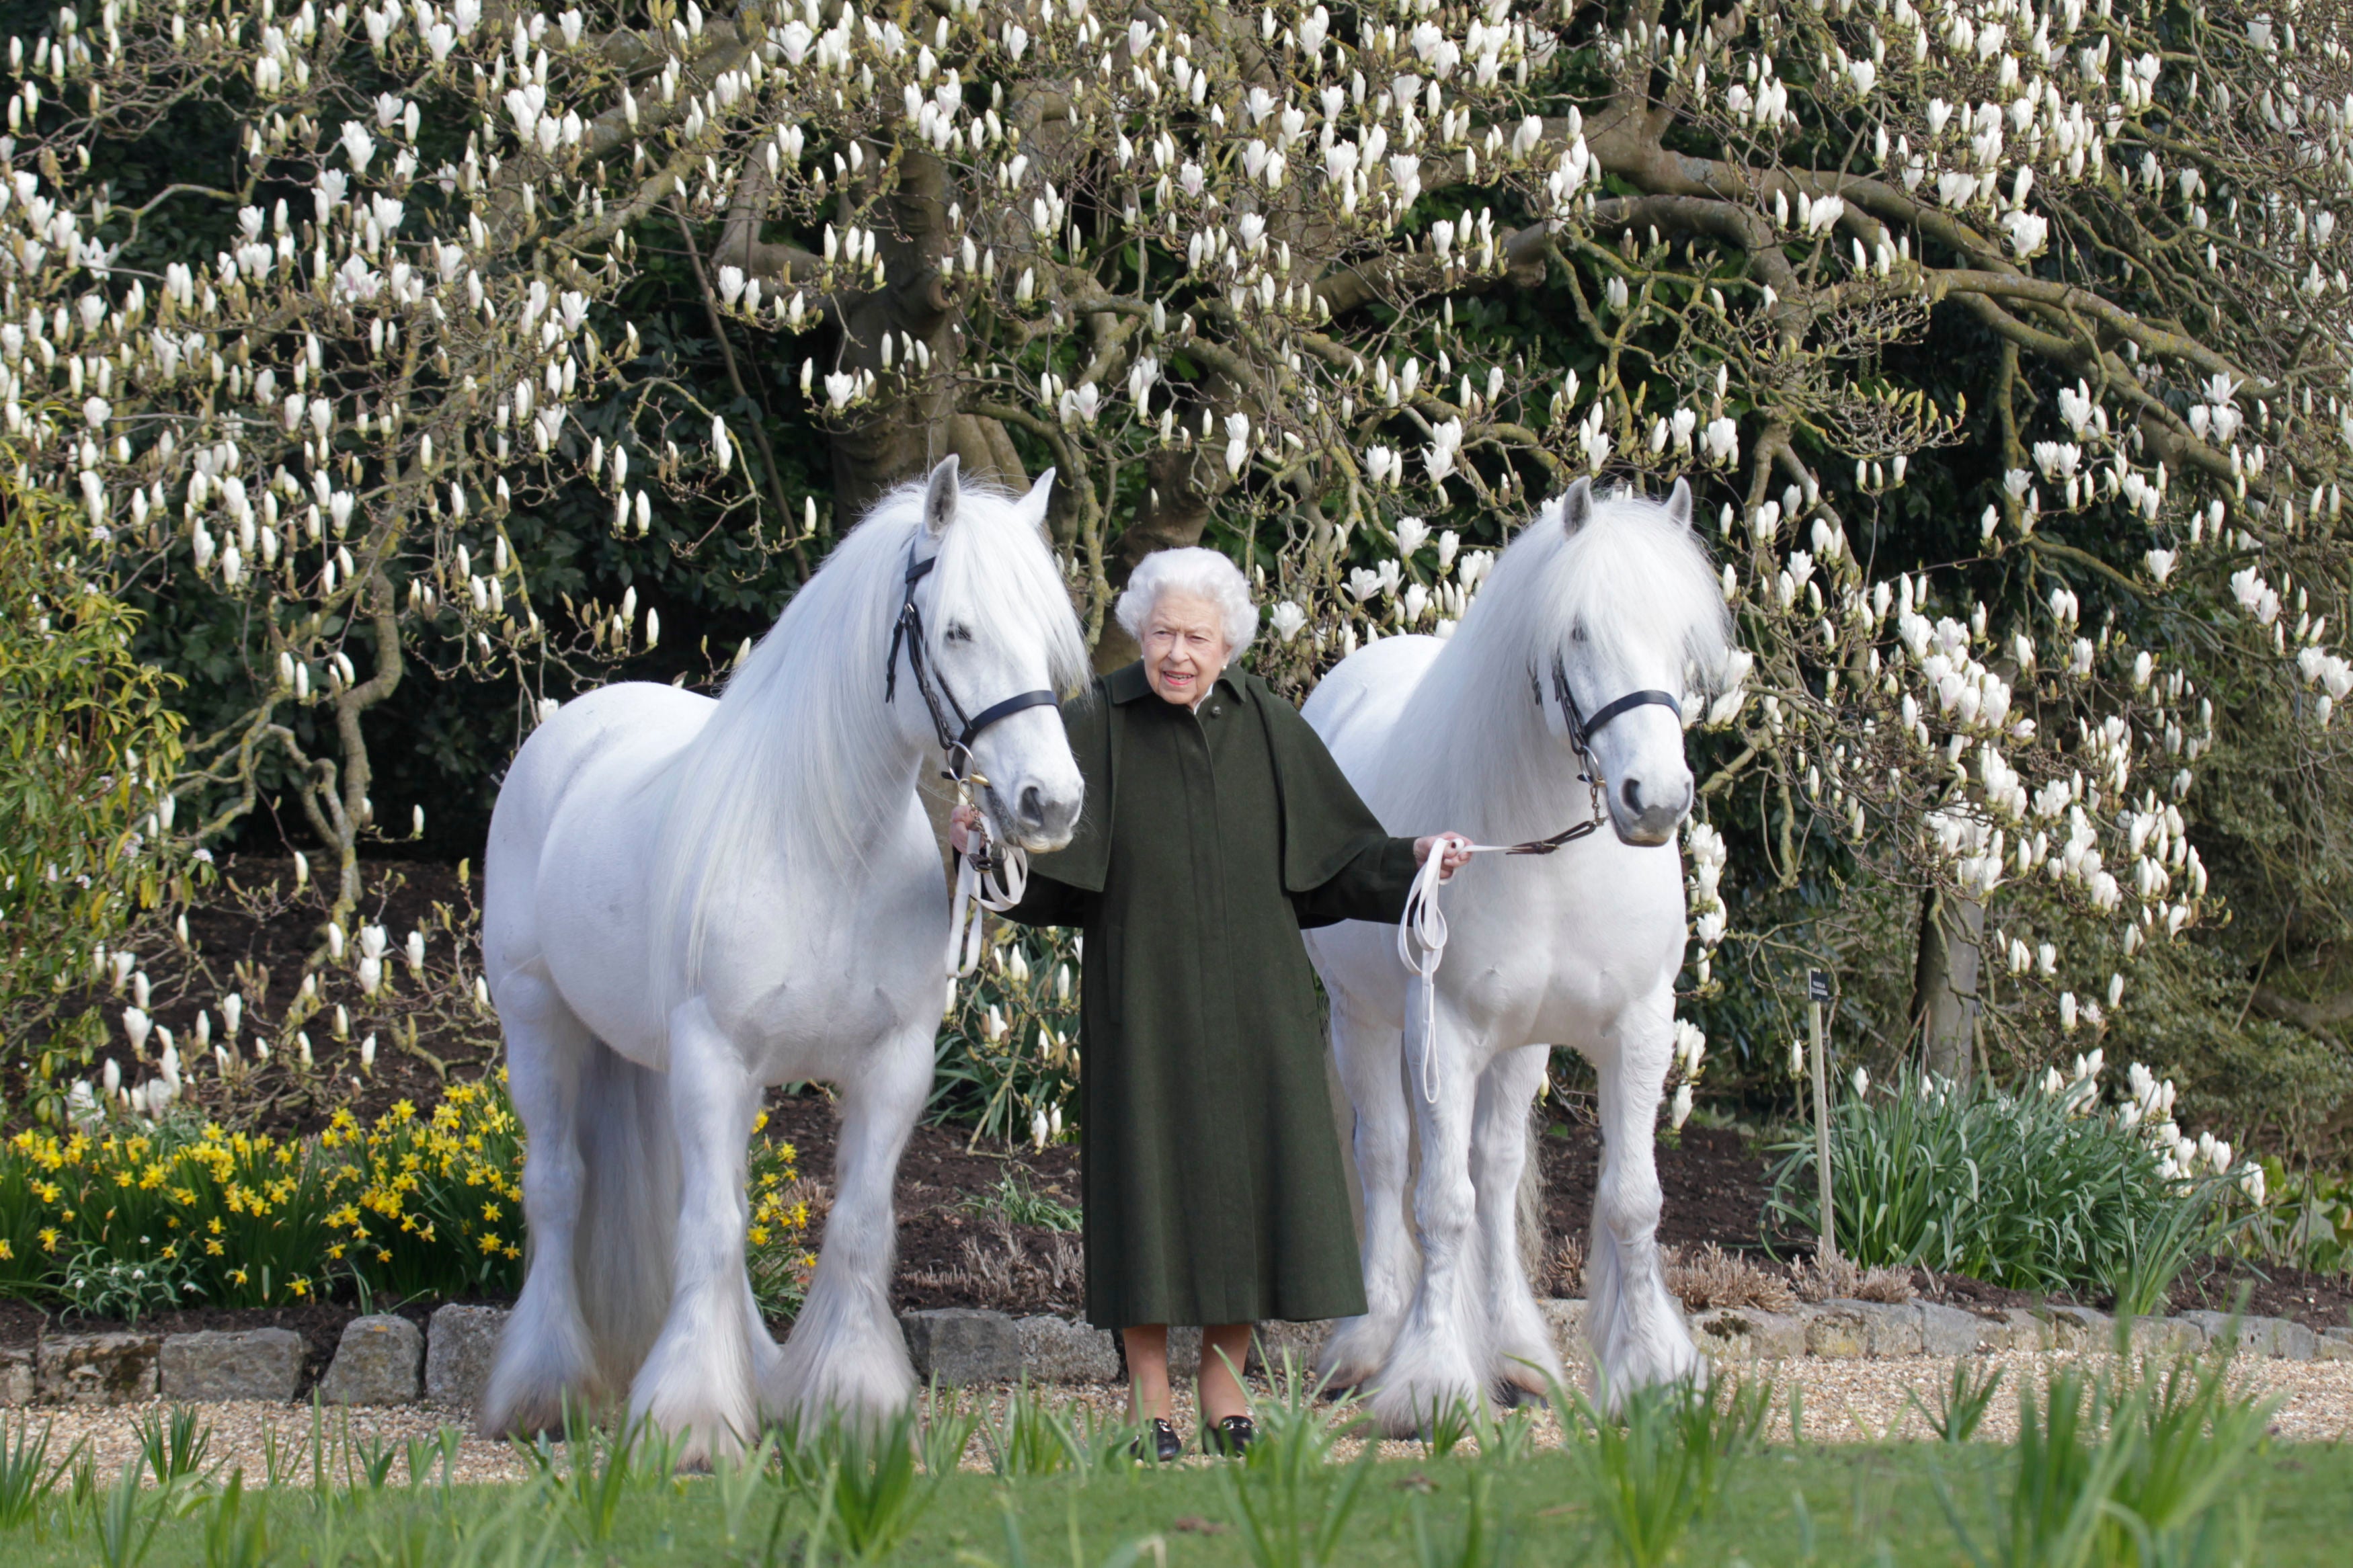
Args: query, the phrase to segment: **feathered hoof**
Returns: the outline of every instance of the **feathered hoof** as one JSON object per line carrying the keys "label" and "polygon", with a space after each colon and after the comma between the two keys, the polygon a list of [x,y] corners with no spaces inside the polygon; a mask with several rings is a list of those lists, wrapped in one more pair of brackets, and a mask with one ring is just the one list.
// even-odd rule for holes
{"label": "feathered hoof", "polygon": [[543,1434],[561,1438],[569,1424],[597,1423],[616,1414],[614,1395],[585,1370],[568,1370],[556,1364],[496,1366],[477,1410],[477,1435],[497,1441],[512,1437],[534,1438]]}
{"label": "feathered hoof", "polygon": [[1484,1391],[1472,1381],[1419,1380],[1385,1386],[1374,1392],[1369,1406],[1374,1424],[1387,1436],[1406,1440],[1428,1436],[1444,1412],[1461,1405],[1474,1414],[1485,1414],[1488,1407]]}
{"label": "feathered hoof", "polygon": [[1315,1374],[1326,1393],[1360,1389],[1374,1381],[1396,1340],[1397,1327],[1394,1323],[1384,1324],[1368,1316],[1345,1320],[1334,1328],[1315,1363]]}
{"label": "feathered hoof", "polygon": [[1530,1405],[1541,1406],[1549,1404],[1556,1380],[1548,1379],[1536,1370],[1523,1366],[1512,1366],[1504,1369],[1493,1382],[1491,1391],[1495,1405],[1508,1408]]}
{"label": "feathered hoof", "polygon": [[681,1472],[702,1472],[711,1469],[715,1460],[739,1458],[756,1437],[757,1422],[750,1400],[703,1402],[689,1400],[655,1403],[634,1423],[642,1442],[651,1438],[667,1443],[675,1467]]}
{"label": "feathered hoof", "polygon": [[1636,1389],[1686,1383],[1696,1388],[1704,1388],[1710,1381],[1712,1363],[1679,1331],[1671,1342],[1643,1347],[1641,1352],[1612,1361],[1606,1357],[1596,1371],[1596,1393],[1605,1410],[1615,1415],[1628,1394]]}
{"label": "feathered hoof", "polygon": [[1388,1436],[1408,1438],[1427,1434],[1445,1413],[1461,1405],[1482,1415],[1488,1403],[1482,1382],[1460,1347],[1403,1344],[1379,1376],[1370,1400],[1370,1414],[1377,1426]]}
{"label": "feathered hoof", "polygon": [[888,1342],[878,1337],[846,1339],[833,1345],[803,1347],[792,1342],[760,1382],[760,1405],[763,1415],[771,1420],[808,1429],[833,1418],[859,1425],[878,1425],[894,1417],[913,1401],[919,1387],[902,1340],[894,1335]]}
{"label": "feathered hoof", "polygon": [[[494,1403],[487,1400],[477,1414],[476,1435],[489,1439],[535,1438],[543,1434],[559,1438],[565,1433],[566,1402],[563,1389],[536,1391]],[[575,1396],[570,1402],[572,1411],[578,1412],[584,1402]]]}
{"label": "feathered hoof", "polygon": [[1497,1352],[1493,1381],[1498,1389],[1514,1401],[1541,1403],[1548,1401],[1556,1385],[1565,1381],[1565,1373],[1558,1356],[1549,1344],[1530,1344]]}

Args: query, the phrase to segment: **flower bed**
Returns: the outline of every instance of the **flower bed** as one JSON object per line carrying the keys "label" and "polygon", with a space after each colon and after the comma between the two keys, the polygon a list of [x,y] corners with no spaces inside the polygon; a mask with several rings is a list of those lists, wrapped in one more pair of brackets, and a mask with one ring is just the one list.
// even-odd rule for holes
{"label": "flower bed", "polygon": [[[2060,1294],[2106,1293],[2133,1314],[2161,1310],[2171,1282],[2190,1258],[2217,1250],[2265,1196],[2263,1168],[2210,1136],[2190,1141],[2172,1120],[2173,1085],[2134,1065],[2125,1092],[2113,1106],[2100,1103],[2101,1055],[2094,1050],[2069,1077],[2053,1070],[2039,1087],[2016,1093],[1952,1083],[1912,1072],[1876,1091],[1860,1072],[1832,1109],[1830,1129],[1834,1220],[1840,1254],[1864,1266],[1919,1267],[2021,1289]],[[1780,1145],[1767,1212],[1790,1229],[1818,1229],[1814,1142],[1809,1134]]]}
{"label": "flower bed", "polygon": [[[0,1292],[93,1317],[128,1320],[176,1306],[269,1307],[348,1293],[362,1301],[509,1296],[520,1289],[524,1254],[521,1186],[524,1141],[501,1075],[451,1087],[427,1114],[404,1100],[366,1125],[345,1110],[318,1137],[281,1139],[184,1119],[97,1121],[69,1132],[27,1130],[0,1146]],[[798,1156],[793,1145],[755,1136],[752,1150],[752,1263],[765,1310],[789,1311],[807,1268],[807,1209],[794,1189]]]}

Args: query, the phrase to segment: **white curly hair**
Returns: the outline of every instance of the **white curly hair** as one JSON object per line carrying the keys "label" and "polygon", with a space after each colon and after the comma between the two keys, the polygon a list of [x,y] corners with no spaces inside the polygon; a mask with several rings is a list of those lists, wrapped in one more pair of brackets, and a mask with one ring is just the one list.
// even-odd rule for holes
{"label": "white curly hair", "polygon": [[1261,619],[1245,575],[1232,561],[1217,551],[1199,546],[1151,552],[1135,567],[1114,609],[1119,624],[1140,644],[1148,620],[1162,594],[1173,591],[1207,600],[1217,605],[1223,618],[1229,662],[1238,658],[1254,637]]}

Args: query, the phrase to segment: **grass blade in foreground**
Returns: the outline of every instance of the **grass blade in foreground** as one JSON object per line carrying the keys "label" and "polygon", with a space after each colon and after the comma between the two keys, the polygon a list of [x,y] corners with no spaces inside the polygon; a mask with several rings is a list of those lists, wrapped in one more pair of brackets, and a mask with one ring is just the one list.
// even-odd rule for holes
{"label": "grass blade in foreground", "polygon": [[[1964,1521],[1940,1469],[1937,1492],[1964,1550],[1978,1568],[2071,1568],[2089,1563],[2146,1568],[2245,1560],[2257,1512],[2257,1499],[2231,1489],[2243,1485],[2263,1442],[2274,1404],[2231,1392],[2225,1359],[2184,1357],[2159,1380],[2126,1365],[2092,1376],[2073,1366],[2052,1373],[2039,1401],[2031,1384],[2020,1386],[2020,1435],[2007,1468],[2011,1480],[2007,1499],[1995,1491],[1996,1468],[1987,1471],[1984,1541]],[[2236,1536],[2240,1550],[2233,1553],[2225,1536]]]}
{"label": "grass blade in foreground", "polygon": [[1577,1447],[1597,1495],[1597,1507],[1620,1560],[1630,1568],[1651,1568],[1668,1560],[1694,1521],[1715,1504],[1737,1461],[1757,1445],[1774,1396],[1769,1383],[1732,1386],[1717,1382],[1702,1390],[1684,1383],[1636,1389],[1625,1395],[1615,1419],[1598,1411],[1580,1391],[1554,1390],[1564,1409],[1574,1408],[1590,1441]]}

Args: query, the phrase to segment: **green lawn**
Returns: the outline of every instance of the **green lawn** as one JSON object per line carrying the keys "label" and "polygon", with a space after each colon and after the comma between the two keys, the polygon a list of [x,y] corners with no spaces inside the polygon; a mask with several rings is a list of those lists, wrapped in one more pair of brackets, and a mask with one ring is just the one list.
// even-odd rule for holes
{"label": "green lawn", "polygon": [[[708,1477],[677,1479],[620,1475],[607,1492],[557,1472],[543,1486],[406,1489],[398,1468],[383,1491],[317,1495],[298,1488],[247,1496],[233,1515],[213,1500],[156,1524],[144,1555],[133,1556],[157,1494],[129,1495],[111,1521],[106,1490],[76,1508],[60,1498],[42,1508],[42,1526],[0,1533],[0,1560],[26,1568],[92,1564],[382,1563],[433,1568],[553,1563],[788,1563],[850,1562],[839,1545],[810,1554],[811,1504],[771,1478],[743,1487],[732,1541],[726,1482]],[[1994,1548],[1992,1522],[2010,1495],[2017,1450],[1988,1444],[1765,1447],[1731,1459],[1720,1495],[1666,1560],[1696,1564],[1968,1564],[1940,1490],[1976,1533],[1986,1562],[2019,1561]],[[1157,1540],[1130,1561],[1211,1565],[1255,1562],[1231,1468],[1193,1465],[1165,1471],[1116,1469],[1008,1481],[980,1473],[955,1473],[927,1494],[911,1530],[881,1561],[908,1565],[1001,1563],[1098,1568],[1132,1544]],[[1550,1451],[1504,1463],[1458,1457],[1373,1465],[1328,1561],[1337,1564],[1603,1563],[1624,1561],[1605,1523],[1588,1452]],[[2353,1556],[2353,1447],[2308,1445],[2260,1448],[2237,1473],[2216,1521],[2228,1523],[2199,1562],[2339,1565]],[[1508,1559],[1461,1550],[1474,1486],[1485,1489],[1484,1522],[1516,1548]],[[1325,1466],[1303,1476],[1305,1511],[1345,1483],[1345,1467]],[[1282,1506],[1271,1476],[1250,1477],[1257,1507]],[[1022,1551],[1008,1543],[1008,1521],[1018,1529]],[[259,1515],[267,1541],[248,1533]]]}

